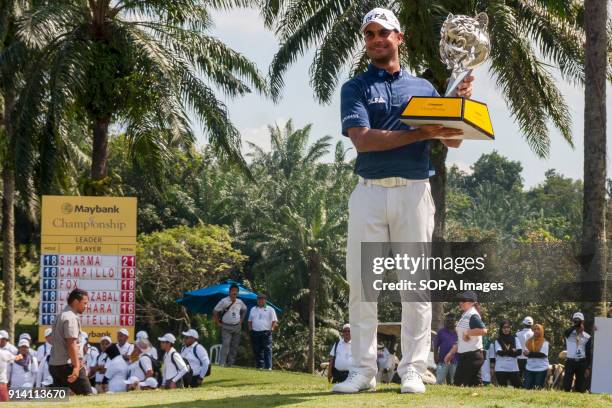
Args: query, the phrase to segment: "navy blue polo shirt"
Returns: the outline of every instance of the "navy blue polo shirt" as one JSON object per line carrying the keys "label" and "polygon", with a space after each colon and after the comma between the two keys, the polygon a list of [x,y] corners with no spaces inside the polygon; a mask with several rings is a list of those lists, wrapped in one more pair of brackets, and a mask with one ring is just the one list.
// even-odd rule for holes
{"label": "navy blue polo shirt", "polygon": [[[341,104],[342,134],[348,136],[348,128],[355,127],[366,127],[371,129],[392,130],[409,130],[410,126],[400,122],[399,118],[411,96],[439,96],[436,90],[427,80],[415,77],[403,69],[393,74],[389,73],[370,64],[367,71],[353,78],[344,84],[341,89]],[[430,141],[420,141],[386,151],[370,152],[358,152],[354,170],[356,174],[368,179],[377,179],[389,177],[402,177],[410,179],[425,179],[433,175],[432,169],[429,158]]]}

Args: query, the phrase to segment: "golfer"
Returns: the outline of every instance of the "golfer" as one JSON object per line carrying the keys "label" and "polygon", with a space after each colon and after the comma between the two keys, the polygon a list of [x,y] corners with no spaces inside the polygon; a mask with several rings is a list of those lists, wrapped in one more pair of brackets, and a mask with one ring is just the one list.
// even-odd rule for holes
{"label": "golfer", "polygon": [[[349,306],[349,320],[351,325],[353,362],[346,381],[334,385],[333,392],[354,393],[374,387],[377,368],[377,302],[361,301],[361,242],[430,242],[434,226],[435,209],[428,179],[433,173],[429,158],[430,139],[441,139],[446,146],[458,147],[462,141],[446,138],[461,135],[463,131],[435,125],[425,125],[412,129],[398,120],[411,96],[438,96],[437,92],[428,81],[414,76],[401,67],[399,60],[399,47],[405,38],[398,20],[389,9],[375,8],[364,16],[361,28],[365,42],[365,50],[371,62],[366,71],[345,83],[341,90],[341,111],[342,133],[350,138],[357,151],[355,173],[360,176],[358,184],[353,191],[349,203],[348,243],[346,260],[347,278],[350,287]],[[431,302],[402,302],[401,350],[403,355],[398,368],[402,393],[422,393],[426,389],[420,376],[425,372],[430,347],[431,315]],[[471,97],[473,77],[469,76],[458,87],[458,96]]]}

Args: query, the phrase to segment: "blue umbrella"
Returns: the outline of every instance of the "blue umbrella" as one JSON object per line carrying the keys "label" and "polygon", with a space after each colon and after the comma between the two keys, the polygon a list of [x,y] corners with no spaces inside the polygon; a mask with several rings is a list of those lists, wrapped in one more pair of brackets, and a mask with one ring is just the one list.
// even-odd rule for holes
{"label": "blue umbrella", "polygon": [[[249,310],[253,307],[257,305],[257,295],[241,284],[232,280],[227,280],[222,283],[184,293],[184,297],[176,301],[186,307],[189,312],[194,313],[198,313],[212,315],[214,308],[221,299],[229,295],[229,288],[233,283],[239,286],[238,298],[244,302]],[[280,308],[268,301],[265,302],[278,313],[283,312]]]}

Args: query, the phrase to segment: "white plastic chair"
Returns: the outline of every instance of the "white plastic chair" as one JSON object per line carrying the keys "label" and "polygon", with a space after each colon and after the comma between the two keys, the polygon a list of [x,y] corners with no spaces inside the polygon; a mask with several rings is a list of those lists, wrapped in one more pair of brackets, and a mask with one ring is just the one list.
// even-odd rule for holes
{"label": "white plastic chair", "polygon": [[222,344],[216,344],[210,347],[210,359],[211,363],[218,365],[220,364],[221,352],[221,350]]}

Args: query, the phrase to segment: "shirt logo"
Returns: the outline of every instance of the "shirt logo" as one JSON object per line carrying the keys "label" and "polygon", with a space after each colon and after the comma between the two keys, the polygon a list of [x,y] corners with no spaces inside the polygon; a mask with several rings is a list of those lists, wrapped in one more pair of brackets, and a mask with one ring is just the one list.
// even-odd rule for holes
{"label": "shirt logo", "polygon": [[375,98],[370,98],[367,102],[369,105],[374,104],[382,104],[386,103],[385,99],[382,97],[373,97]]}
{"label": "shirt logo", "polygon": [[359,115],[355,113],[356,114],[350,114],[346,116],[342,119],[342,122],[344,122],[350,119],[359,119]]}

